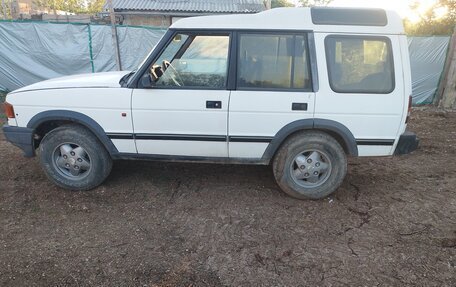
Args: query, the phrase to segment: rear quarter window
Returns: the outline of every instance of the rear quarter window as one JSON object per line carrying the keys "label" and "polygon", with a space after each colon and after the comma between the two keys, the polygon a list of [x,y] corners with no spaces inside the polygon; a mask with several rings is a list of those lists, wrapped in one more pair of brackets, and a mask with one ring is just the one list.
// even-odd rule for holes
{"label": "rear quarter window", "polygon": [[339,93],[387,94],[392,92],[395,87],[394,66],[390,39],[386,37],[358,36],[328,36],[325,40],[325,45],[327,65],[330,85],[333,91]]}

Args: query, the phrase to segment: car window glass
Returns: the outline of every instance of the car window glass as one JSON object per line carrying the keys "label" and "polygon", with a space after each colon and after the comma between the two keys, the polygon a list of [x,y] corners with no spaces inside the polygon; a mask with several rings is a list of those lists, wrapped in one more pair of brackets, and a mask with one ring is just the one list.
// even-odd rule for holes
{"label": "car window glass", "polygon": [[394,89],[394,71],[390,43],[387,39],[383,39],[364,37],[341,37],[331,36],[326,39],[326,50],[328,66],[329,79],[331,87],[335,92],[348,93],[391,93]]}
{"label": "car window glass", "polygon": [[229,35],[184,35],[178,34],[170,44],[164,51],[155,65],[163,65],[163,61],[169,62],[163,66],[164,73],[154,85],[158,87],[190,87],[213,88],[225,88],[226,84],[228,61]]}
{"label": "car window glass", "polygon": [[240,34],[240,41],[238,57],[238,75],[237,84],[238,88],[252,88],[273,90],[276,89],[310,89],[310,75],[308,66],[307,47],[306,39],[304,35],[287,35],[265,34],[247,34]]}

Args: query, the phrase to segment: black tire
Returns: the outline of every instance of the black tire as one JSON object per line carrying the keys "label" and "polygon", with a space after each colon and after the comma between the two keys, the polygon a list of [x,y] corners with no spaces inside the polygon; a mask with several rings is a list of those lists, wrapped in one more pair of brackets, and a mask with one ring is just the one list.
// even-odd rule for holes
{"label": "black tire", "polygon": [[[78,125],[64,125],[53,130],[46,134],[40,145],[40,163],[48,178],[57,185],[65,189],[76,191],[90,190],[101,184],[108,176],[112,168],[112,160],[105,148],[95,136],[87,129]],[[57,153],[62,154],[59,149],[62,145],[75,147],[80,146],[83,150],[85,158],[89,164],[89,168],[85,170],[81,169],[81,175],[77,177],[70,174],[67,175],[64,169],[60,168],[57,162],[58,157]],[[77,164],[74,160],[70,163]]]}
{"label": "black tire", "polygon": [[[277,183],[284,192],[293,197],[299,199],[321,199],[326,197],[338,189],[343,181],[347,172],[347,159],[344,151],[340,144],[332,137],[324,132],[312,131],[304,131],[296,134],[287,139],[278,151],[273,160],[273,172]],[[307,179],[298,179],[293,175],[296,171],[300,177],[307,169],[300,169],[297,165],[296,157],[305,158],[305,154],[310,154],[314,151],[317,151],[320,159],[328,166],[323,178],[323,172],[314,179],[322,182],[317,186],[311,186],[316,184],[310,182],[306,182]],[[303,164],[302,168],[306,168],[307,164]],[[308,165],[308,169],[316,168]],[[309,171],[304,174],[309,176]],[[317,162],[318,166],[322,163]]]}

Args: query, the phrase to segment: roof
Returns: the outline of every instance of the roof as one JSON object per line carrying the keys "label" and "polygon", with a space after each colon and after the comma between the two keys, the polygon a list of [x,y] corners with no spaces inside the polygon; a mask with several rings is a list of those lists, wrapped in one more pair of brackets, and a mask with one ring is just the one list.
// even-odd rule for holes
{"label": "roof", "polygon": [[[276,8],[255,14],[241,15],[218,15],[193,17],[182,19],[173,24],[170,28],[181,29],[207,29],[208,27],[216,29],[236,29],[275,30],[303,30],[319,32],[336,33],[390,34],[404,34],[402,20],[396,12],[387,10],[363,8]],[[374,17],[372,18],[373,23],[361,24],[357,21],[368,21],[367,17],[358,15],[370,15],[377,13],[382,14],[385,19],[383,23]],[[325,9],[326,13],[314,13],[322,9]],[[340,15],[333,19],[335,14]]]}
{"label": "roof", "polygon": [[[185,12],[198,13],[257,13],[265,10],[263,0],[112,0],[114,11],[131,11],[154,12],[162,12],[167,13],[172,12],[185,13]],[[104,10],[108,9],[107,5],[105,2]]]}

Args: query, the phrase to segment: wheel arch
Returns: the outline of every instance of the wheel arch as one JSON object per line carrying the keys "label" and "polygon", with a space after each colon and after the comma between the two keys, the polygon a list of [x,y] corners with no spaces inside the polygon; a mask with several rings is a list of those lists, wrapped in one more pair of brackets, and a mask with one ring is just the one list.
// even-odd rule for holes
{"label": "wheel arch", "polygon": [[262,159],[269,163],[280,147],[289,137],[298,132],[306,130],[322,131],[328,134],[339,142],[347,155],[358,156],[358,149],[355,138],[349,129],[344,125],[336,121],[316,118],[317,119],[307,119],[299,120],[289,123],[278,131],[266,149],[262,157]]}
{"label": "wheel arch", "polygon": [[27,128],[32,128],[35,132],[40,131],[45,134],[43,136],[48,132],[53,129],[64,124],[78,124],[86,128],[94,134],[100,141],[106,149],[111,156],[119,153],[117,149],[107,135],[103,128],[94,120],[88,116],[84,114],[78,112],[66,110],[53,110],[51,111],[45,111],[37,114],[31,118],[27,125]]}

